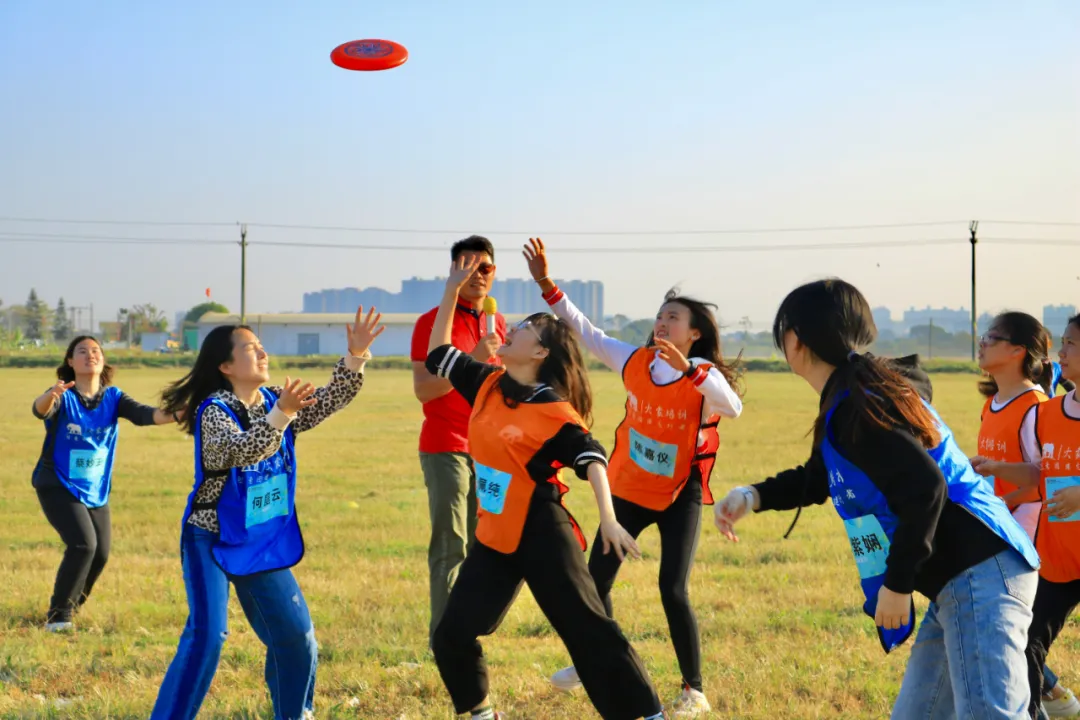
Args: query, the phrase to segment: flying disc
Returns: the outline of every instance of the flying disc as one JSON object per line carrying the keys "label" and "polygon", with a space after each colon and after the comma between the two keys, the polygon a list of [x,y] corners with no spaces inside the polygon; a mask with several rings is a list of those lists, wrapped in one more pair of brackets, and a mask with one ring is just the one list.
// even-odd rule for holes
{"label": "flying disc", "polygon": [[390,41],[377,39],[366,39],[353,41],[340,45],[331,52],[330,57],[334,64],[345,69],[357,71],[378,71],[390,69],[402,65],[408,58],[408,52],[405,47],[398,43]]}

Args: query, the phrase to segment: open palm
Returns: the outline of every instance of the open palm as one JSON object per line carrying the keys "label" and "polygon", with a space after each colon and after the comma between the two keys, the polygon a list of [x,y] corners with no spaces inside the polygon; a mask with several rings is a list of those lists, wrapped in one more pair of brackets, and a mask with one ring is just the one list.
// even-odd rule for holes
{"label": "open palm", "polygon": [[349,354],[358,357],[367,355],[374,340],[386,330],[385,326],[379,325],[381,314],[377,313],[376,308],[372,307],[364,318],[363,313],[363,307],[359,306],[356,313],[355,324],[346,325]]}

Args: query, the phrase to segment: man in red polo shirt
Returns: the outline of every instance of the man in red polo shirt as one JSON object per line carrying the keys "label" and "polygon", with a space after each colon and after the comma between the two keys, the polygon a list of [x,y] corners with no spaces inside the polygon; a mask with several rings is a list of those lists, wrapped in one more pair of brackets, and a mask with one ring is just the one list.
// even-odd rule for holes
{"label": "man in red polo shirt", "polygon": [[[453,390],[449,381],[429,374],[425,366],[429,340],[438,307],[418,318],[412,339],[411,359],[413,363],[414,394],[423,405],[424,420],[419,441],[420,461],[428,493],[429,511],[432,531],[428,555],[430,578],[431,619],[429,629],[429,640],[441,617],[459,568],[475,536],[477,509],[475,468],[469,455],[468,424],[471,408],[461,395]],[[496,352],[506,338],[505,318],[497,313],[494,333],[487,336],[487,319],[481,308],[495,277],[494,248],[488,239],[475,235],[455,243],[451,249],[451,259],[477,257],[481,265],[460,292],[452,327],[452,344],[481,362],[499,363]]]}

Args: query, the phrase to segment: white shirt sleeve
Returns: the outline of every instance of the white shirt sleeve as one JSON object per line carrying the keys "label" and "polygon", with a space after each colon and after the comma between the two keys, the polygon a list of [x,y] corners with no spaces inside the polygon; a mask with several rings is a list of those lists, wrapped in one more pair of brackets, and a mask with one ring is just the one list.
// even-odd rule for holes
{"label": "white shirt sleeve", "polygon": [[552,312],[562,320],[568,323],[576,336],[580,339],[587,349],[611,370],[620,373],[637,347],[606,335],[602,330],[595,327],[589,320],[570,300],[563,292],[561,299],[551,305]]}
{"label": "white shirt sleeve", "polygon": [[1036,428],[1036,417],[1037,405],[1033,405],[1026,413],[1022,422],[1020,431],[1021,451],[1025,462],[1033,464],[1040,464],[1042,456],[1041,446],[1037,437]]}
{"label": "white shirt sleeve", "polygon": [[708,415],[719,414],[725,417],[734,419],[740,416],[742,409],[742,402],[738,395],[717,368],[711,367],[705,380],[695,387],[704,395],[706,400],[706,410]]}

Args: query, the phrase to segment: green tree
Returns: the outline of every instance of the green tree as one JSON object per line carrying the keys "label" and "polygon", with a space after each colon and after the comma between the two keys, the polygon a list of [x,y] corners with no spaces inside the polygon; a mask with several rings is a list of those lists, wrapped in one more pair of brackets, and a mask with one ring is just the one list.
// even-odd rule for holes
{"label": "green tree", "polygon": [[26,314],[25,333],[27,340],[41,340],[45,338],[49,323],[49,312],[47,304],[38,297],[35,289],[31,289],[25,307]]}
{"label": "green tree", "polygon": [[63,343],[72,336],[72,329],[70,320],[64,299],[61,297],[58,301],[55,311],[52,327],[52,333],[53,339],[59,343]]}
{"label": "green tree", "polygon": [[206,302],[195,306],[190,310],[185,317],[184,324],[197,323],[204,314],[211,312],[228,314],[230,312],[225,306],[215,302]]}

